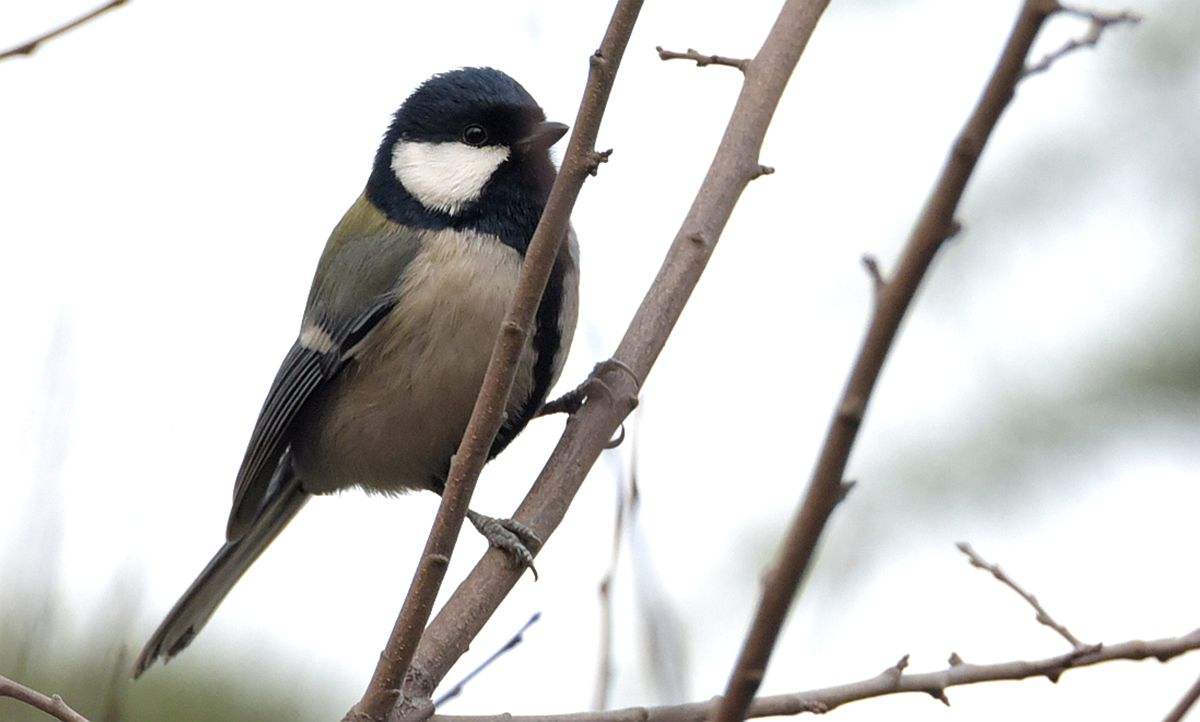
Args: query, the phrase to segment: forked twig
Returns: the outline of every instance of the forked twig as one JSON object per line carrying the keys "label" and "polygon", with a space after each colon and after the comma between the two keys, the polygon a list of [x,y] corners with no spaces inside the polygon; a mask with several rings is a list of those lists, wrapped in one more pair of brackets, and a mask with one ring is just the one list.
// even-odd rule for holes
{"label": "forked twig", "polygon": [[1023,78],[1048,70],[1059,59],[1081,48],[1096,46],[1105,30],[1110,26],[1123,23],[1135,24],[1141,22],[1141,17],[1131,12],[1125,11],[1114,13],[1107,13],[1065,5],[1060,5],[1057,11],[1087,20],[1088,28],[1084,35],[1068,40],[1060,47],[1044,56],[1037,62],[1027,66],[1023,72]]}
{"label": "forked twig", "polygon": [[998,565],[987,562],[967,542],[960,542],[955,545],[969,560],[970,564],[975,567],[989,572],[993,577],[1019,595],[1035,610],[1036,619],[1039,623],[1052,629],[1070,643],[1074,649],[1079,650],[1089,649],[1095,645],[1087,645],[1081,641],[1064,626],[1051,617],[1035,596],[1024,589],[1003,571]]}

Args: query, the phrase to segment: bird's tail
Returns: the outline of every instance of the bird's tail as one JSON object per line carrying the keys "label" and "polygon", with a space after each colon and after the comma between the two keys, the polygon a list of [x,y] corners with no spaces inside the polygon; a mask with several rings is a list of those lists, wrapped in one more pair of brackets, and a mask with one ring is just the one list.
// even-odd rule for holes
{"label": "bird's tail", "polygon": [[205,624],[235,583],[311,497],[302,488],[285,459],[277,474],[274,494],[269,495],[261,512],[243,537],[224,544],[171,610],[146,644],[134,665],[133,677],[137,678],[161,656],[166,661],[186,647]]}

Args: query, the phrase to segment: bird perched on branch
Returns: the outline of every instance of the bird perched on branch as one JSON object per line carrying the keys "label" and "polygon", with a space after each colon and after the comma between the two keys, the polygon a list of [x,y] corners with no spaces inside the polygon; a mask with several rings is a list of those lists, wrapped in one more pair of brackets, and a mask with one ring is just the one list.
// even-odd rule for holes
{"label": "bird perched on branch", "polygon": [[[502,71],[471,67],[434,76],[414,91],[397,111],[378,150],[366,188],[332,232],[317,267],[297,340],[285,357],[263,405],[236,480],[225,543],[157,629],[135,663],[135,678],[160,657],[169,658],[187,646],[242,574],[313,495],[356,486],[387,495],[422,488],[441,494],[451,461],[469,420],[498,333],[516,286],[524,254],[540,218],[556,173],[548,149],[566,133],[566,125],[547,121],[541,108],[524,88]],[[492,457],[509,444],[541,407],[561,370],[574,333],[577,313],[577,247],[573,233],[568,233],[545,291],[508,400],[505,421],[491,449]],[[526,545],[540,543],[530,531],[514,521],[493,519],[471,511],[467,517],[494,544],[528,565],[532,559]]]}

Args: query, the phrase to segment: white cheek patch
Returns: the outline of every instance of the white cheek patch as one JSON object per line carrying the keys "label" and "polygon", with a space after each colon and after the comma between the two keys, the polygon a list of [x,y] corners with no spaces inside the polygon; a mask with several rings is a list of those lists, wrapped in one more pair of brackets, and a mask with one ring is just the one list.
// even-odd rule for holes
{"label": "white cheek patch", "polygon": [[400,141],[393,148],[391,166],[398,180],[423,206],[430,210],[456,214],[470,203],[478,199],[494,171],[509,157],[510,151],[506,146],[493,146],[475,147],[458,142],[429,143]]}

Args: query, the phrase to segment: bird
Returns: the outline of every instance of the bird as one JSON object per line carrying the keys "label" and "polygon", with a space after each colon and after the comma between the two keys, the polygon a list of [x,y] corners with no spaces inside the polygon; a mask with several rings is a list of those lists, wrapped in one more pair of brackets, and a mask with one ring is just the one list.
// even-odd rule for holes
{"label": "bird", "polygon": [[[297,337],[284,357],[257,418],[235,482],[225,542],[157,628],[135,662],[133,677],[138,677],[158,659],[169,660],[189,644],[243,574],[311,497],[354,487],[389,496],[418,489],[442,493],[452,457],[461,441],[531,240],[557,173],[549,150],[569,128],[549,120],[529,92],[510,76],[494,68],[476,67],[440,72],[419,85],[396,110],[377,150],[366,186],[333,230],[318,262]],[[488,459],[501,452],[538,412],[561,373],[574,334],[578,311],[578,241],[568,226],[518,366],[501,425]],[[469,510],[467,517],[491,543],[531,567],[530,545],[541,544],[532,531],[512,519],[495,519]]]}

